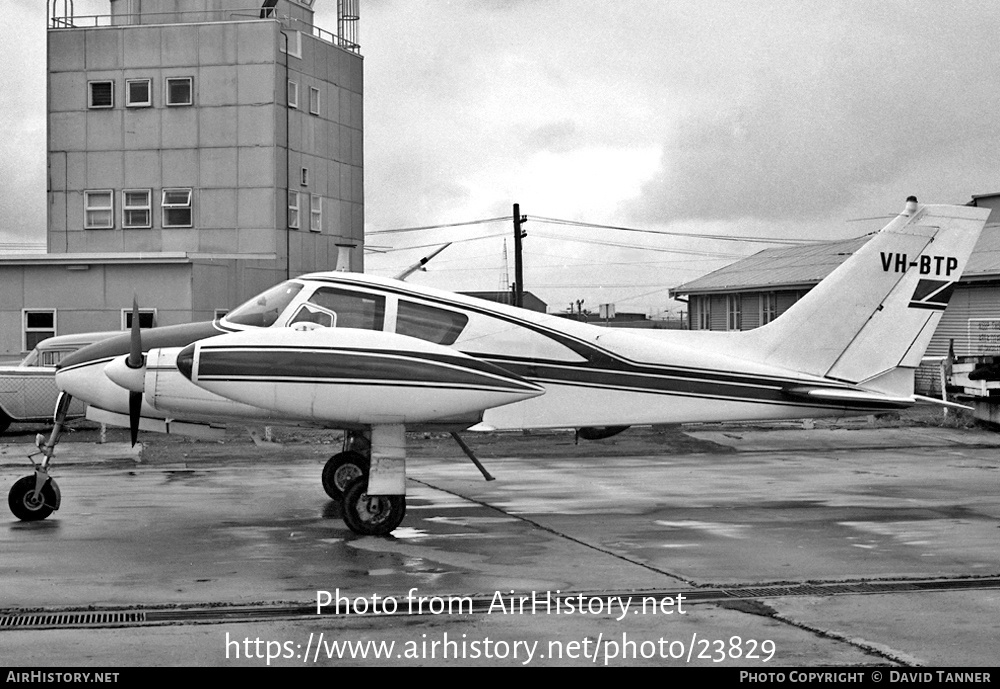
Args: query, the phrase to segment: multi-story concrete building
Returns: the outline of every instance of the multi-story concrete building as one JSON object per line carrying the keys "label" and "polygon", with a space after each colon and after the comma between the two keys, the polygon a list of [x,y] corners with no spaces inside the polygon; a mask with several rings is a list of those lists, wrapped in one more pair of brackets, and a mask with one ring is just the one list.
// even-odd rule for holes
{"label": "multi-story concrete building", "polygon": [[146,323],[161,325],[211,318],[287,277],[322,269],[363,270],[363,63],[357,42],[357,0],[339,0],[336,32],[314,25],[314,0],[266,0],[261,6],[247,0],[110,0],[109,15],[74,16],[72,0],[53,0],[48,35],[48,190],[47,255],[0,257],[0,355],[23,351],[45,335],[124,328],[133,292],[138,296]]}

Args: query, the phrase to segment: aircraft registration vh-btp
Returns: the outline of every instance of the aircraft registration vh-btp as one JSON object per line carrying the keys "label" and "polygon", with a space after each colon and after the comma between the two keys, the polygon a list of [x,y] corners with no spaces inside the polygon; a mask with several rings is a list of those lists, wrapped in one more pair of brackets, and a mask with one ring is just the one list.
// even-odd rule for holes
{"label": "aircraft registration vh-btp", "polygon": [[439,428],[457,434],[458,430],[571,428],[612,429],[634,425],[821,417],[901,409],[925,399],[914,394],[913,375],[984,225],[989,210],[965,206],[921,205],[911,196],[903,212],[780,317],[758,329],[742,332],[678,331],[608,329],[393,280],[345,272],[314,273],[286,281],[213,322],[132,331],[80,350],[62,361],[55,377],[62,392],[51,437],[37,440],[43,456],[33,474],[16,481],[8,496],[12,512],[22,520],[43,519],[60,506],[60,491],[48,473],[70,396],[86,401],[88,418],[131,428],[133,444],[139,429],[187,434],[212,433],[223,422],[292,424],[345,430],[345,448],[325,465],[321,481],[328,495],[342,502],[345,522],[355,533],[385,535],[401,524],[405,511],[405,432]]}

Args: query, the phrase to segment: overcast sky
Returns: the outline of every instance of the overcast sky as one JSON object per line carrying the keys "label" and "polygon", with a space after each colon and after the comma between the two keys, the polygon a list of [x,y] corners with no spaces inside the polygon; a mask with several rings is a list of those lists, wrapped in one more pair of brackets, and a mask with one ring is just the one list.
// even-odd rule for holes
{"label": "overcast sky", "polygon": [[[379,236],[376,231],[508,216],[515,201],[529,218],[525,248],[525,286],[559,310],[575,299],[656,313],[668,307],[665,290],[760,249],[763,245],[562,226],[531,220],[532,216],[665,232],[800,238],[841,238],[871,232],[882,223],[856,220],[898,212],[910,193],[927,202],[965,203],[971,195],[999,191],[997,110],[1000,100],[1000,4],[990,0],[897,2],[650,0],[361,0],[360,41],[365,61],[365,157],[366,225],[369,245],[398,248],[512,232],[510,222]],[[0,43],[7,76],[0,87],[8,135],[1,140],[0,239],[44,241],[45,3],[40,0],[3,0],[7,8]],[[503,282],[503,238],[497,237],[453,245],[410,281],[454,290],[497,289]],[[428,252],[421,249],[367,255],[368,270],[389,276]],[[318,26],[336,31],[336,0],[316,0]],[[108,2],[76,0],[76,13],[107,12]],[[640,245],[648,250],[619,248],[608,244]],[[559,241],[557,236],[605,243]],[[668,253],[664,248],[713,254]]]}

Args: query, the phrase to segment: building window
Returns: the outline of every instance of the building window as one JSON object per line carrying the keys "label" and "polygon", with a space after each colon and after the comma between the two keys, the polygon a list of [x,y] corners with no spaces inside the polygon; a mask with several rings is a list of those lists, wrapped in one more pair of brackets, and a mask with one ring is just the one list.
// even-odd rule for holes
{"label": "building window", "polygon": [[151,90],[151,79],[135,79],[133,80],[126,80],[126,107],[148,107],[152,105]]}
{"label": "building window", "polygon": [[770,293],[764,293],[760,295],[761,319],[761,325],[764,325],[774,320],[777,316],[777,294],[772,292]]}
{"label": "building window", "polygon": [[169,77],[165,79],[165,100],[167,106],[184,106],[193,104],[193,77]]}
{"label": "building window", "polygon": [[145,190],[124,190],[122,194],[123,199],[122,210],[123,208],[122,228],[151,228],[151,190]]}
{"label": "building window", "polygon": [[320,114],[320,90],[314,87],[310,87],[310,95],[309,110],[311,114],[318,115]]}
{"label": "building window", "polygon": [[742,330],[741,302],[742,302],[741,295],[727,295],[728,314],[727,325],[728,330]]}
{"label": "building window", "polygon": [[711,330],[711,317],[710,298],[706,297],[697,297],[694,303],[694,327],[699,330]]}
{"label": "building window", "polygon": [[302,53],[301,33],[297,31],[288,31],[290,32],[281,31],[284,37],[281,41],[279,48],[281,52],[286,53],[291,56],[301,59]]}
{"label": "building window", "polygon": [[93,109],[100,108],[113,108],[114,102],[114,81],[106,80],[108,81],[92,81],[88,82],[88,107]]}
{"label": "building window", "polygon": [[299,229],[299,213],[300,209],[299,200],[299,193],[295,191],[288,191],[288,228]]}
{"label": "building window", "polygon": [[[139,321],[139,326],[142,330],[156,327],[156,319],[157,309],[138,309]],[[121,324],[122,330],[130,330],[132,326],[132,308],[125,308],[121,310]]]}
{"label": "building window", "polygon": [[162,193],[162,227],[167,228],[192,227],[193,223],[192,204],[192,189],[176,188],[178,189],[164,189]]}
{"label": "building window", "polygon": [[52,309],[46,310],[27,310],[23,312],[23,336],[24,352],[31,352],[39,342],[56,335],[56,310]]}
{"label": "building window", "polygon": [[298,84],[293,81],[288,81],[288,94],[287,96],[288,104],[289,108],[298,108]]}
{"label": "building window", "polygon": [[98,191],[84,191],[85,220],[84,229],[108,229],[113,228],[113,218],[114,214],[113,201],[114,194],[112,190],[102,190]]}
{"label": "building window", "polygon": [[316,232],[322,232],[322,196],[312,193],[311,198],[310,211],[311,215],[310,230]]}

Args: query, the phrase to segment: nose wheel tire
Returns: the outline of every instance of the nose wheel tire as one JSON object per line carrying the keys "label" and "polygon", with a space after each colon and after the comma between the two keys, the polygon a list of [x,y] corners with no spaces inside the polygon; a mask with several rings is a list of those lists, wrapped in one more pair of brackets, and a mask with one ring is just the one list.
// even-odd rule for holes
{"label": "nose wheel tire", "polygon": [[322,472],[322,486],[329,497],[335,500],[342,500],[347,486],[353,479],[366,476],[369,466],[368,460],[358,452],[346,451],[335,455],[328,460]]}
{"label": "nose wheel tire", "polygon": [[390,534],[402,521],[406,512],[405,495],[393,495],[370,496],[366,493],[367,487],[367,476],[360,476],[349,483],[344,491],[343,508],[343,518],[348,527],[356,533],[363,535],[383,536]]}
{"label": "nose wheel tire", "polygon": [[35,475],[30,475],[22,478],[15,482],[9,492],[8,499],[10,509],[14,516],[23,521],[38,521],[47,518],[54,510],[58,499],[50,479],[45,483],[37,499],[33,496],[36,482]]}

